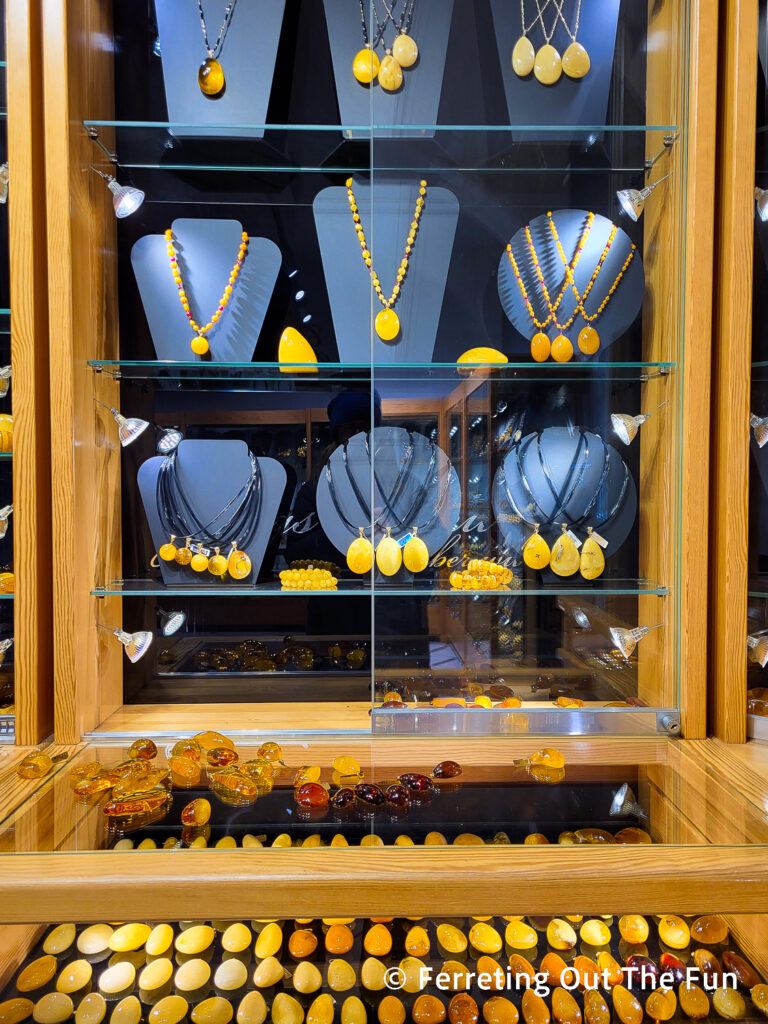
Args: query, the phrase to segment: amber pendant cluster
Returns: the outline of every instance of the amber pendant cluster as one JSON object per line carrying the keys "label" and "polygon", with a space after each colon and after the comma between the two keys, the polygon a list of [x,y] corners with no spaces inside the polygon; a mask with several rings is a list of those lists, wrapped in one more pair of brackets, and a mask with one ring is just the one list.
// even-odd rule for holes
{"label": "amber pendant cluster", "polygon": [[568,46],[562,57],[556,48],[550,44],[545,44],[536,51],[527,36],[523,35],[517,41],[512,53],[512,67],[518,77],[525,78],[532,73],[541,84],[552,85],[558,81],[563,73],[568,77],[575,80],[583,78],[589,72],[591,64],[588,52],[582,44],[574,41]]}
{"label": "amber pendant cluster", "polygon": [[377,80],[383,91],[396,92],[402,87],[404,79],[403,70],[411,68],[418,60],[419,52],[417,44],[412,37],[401,32],[395,39],[391,49],[387,49],[384,58],[380,60],[372,46],[366,46],[355,55],[352,65],[352,71],[355,78],[361,85],[373,85]]}

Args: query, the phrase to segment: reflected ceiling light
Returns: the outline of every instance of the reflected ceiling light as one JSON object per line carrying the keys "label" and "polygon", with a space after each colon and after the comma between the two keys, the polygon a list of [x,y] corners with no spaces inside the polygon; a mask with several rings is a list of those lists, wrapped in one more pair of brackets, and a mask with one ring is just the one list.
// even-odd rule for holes
{"label": "reflected ceiling light", "polygon": [[183,435],[180,429],[174,427],[164,428],[157,427],[156,453],[160,455],[167,455],[175,451],[178,446],[183,439]]}
{"label": "reflected ceiling light", "polygon": [[158,608],[157,612],[161,631],[163,636],[171,636],[178,632],[186,622],[187,616],[186,612],[177,610],[168,612]]}
{"label": "reflected ceiling light", "polygon": [[575,607],[573,610],[573,617],[577,625],[584,630],[591,630],[591,624],[585,611],[579,607]]}
{"label": "reflected ceiling light", "polygon": [[134,417],[126,418],[116,409],[105,404],[94,398],[95,403],[109,410],[118,425],[118,434],[121,446],[125,447],[129,445],[139,437],[150,425],[149,421]]}
{"label": "reflected ceiling light", "polygon": [[636,647],[638,642],[644,638],[652,629],[659,628],[664,624],[660,623],[650,627],[642,626],[629,629],[621,627],[614,627],[610,629],[610,636],[614,646],[628,661]]}
{"label": "reflected ceiling light", "polygon": [[768,417],[760,418],[751,412],[749,422],[752,430],[754,438],[759,448],[762,448],[768,441]]}
{"label": "reflected ceiling light", "polygon": [[5,397],[8,393],[12,371],[11,365],[0,367],[0,398]]}
{"label": "reflected ceiling light", "polygon": [[667,403],[665,401],[648,413],[634,416],[627,414],[620,413],[616,414],[611,414],[611,423],[614,431],[622,442],[626,445],[630,445],[636,436],[639,428],[655,412],[660,408]]}
{"label": "reflected ceiling light", "polygon": [[136,663],[144,656],[152,644],[153,636],[151,632],[147,631],[140,631],[133,633],[129,633],[119,628],[111,630],[99,623],[99,628],[103,629],[108,632],[112,633],[124,647],[127,656],[131,663]]}
{"label": "reflected ceiling light", "polygon": [[13,513],[13,505],[11,504],[0,508],[0,539],[4,538],[8,528],[10,515]]}
{"label": "reflected ceiling light", "polygon": [[671,176],[667,174],[652,185],[646,186],[639,190],[635,189],[627,189],[617,191],[616,195],[622,209],[633,221],[637,222],[642,215],[646,201],[656,187]]}
{"label": "reflected ceiling light", "polygon": [[755,187],[754,198],[755,196],[756,211],[761,221],[764,222],[768,219],[768,190]]}
{"label": "reflected ceiling light", "polygon": [[615,793],[610,806],[610,816],[615,817],[623,817],[634,816],[642,818],[647,818],[649,813],[638,803],[635,795],[628,783],[624,783]]}
{"label": "reflected ceiling light", "polygon": [[145,194],[142,190],[128,185],[122,185],[111,175],[105,173],[94,167],[91,167],[106,183],[113,196],[113,204],[115,215],[118,219],[122,219],[134,213],[144,202]]}
{"label": "reflected ceiling light", "polygon": [[747,649],[751,650],[753,659],[763,668],[768,664],[768,634],[755,634],[747,636]]}

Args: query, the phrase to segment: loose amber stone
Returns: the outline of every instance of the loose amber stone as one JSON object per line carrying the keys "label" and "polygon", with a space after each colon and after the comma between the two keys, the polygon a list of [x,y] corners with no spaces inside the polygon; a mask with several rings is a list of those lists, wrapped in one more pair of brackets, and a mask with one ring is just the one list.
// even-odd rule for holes
{"label": "loose amber stone", "polygon": [[426,929],[419,925],[415,925],[409,929],[406,936],[404,945],[406,952],[415,957],[424,957],[428,955],[431,945],[428,933]]}
{"label": "loose amber stone", "polygon": [[139,1024],[142,1017],[142,1010],[140,1002],[136,996],[130,995],[119,1001],[112,1013],[110,1019],[110,1024]]}
{"label": "loose amber stone", "polygon": [[[764,1015],[768,1016],[768,985],[764,984],[760,984],[753,987],[750,992],[753,1005]],[[2,1016],[0,1013],[0,1024],[5,1024],[2,1020]]]}
{"label": "loose amber stone", "polygon": [[578,1004],[571,993],[560,987],[554,989],[551,998],[552,1014],[557,1024],[581,1024],[582,1020],[582,1014]]}
{"label": "loose amber stone", "polygon": [[0,1002],[0,1024],[20,1024],[29,1017],[32,1013],[34,1005],[31,1000],[22,998],[13,998],[4,1002]]}
{"label": "loose amber stone", "polygon": [[377,1013],[379,1024],[404,1024],[406,1017],[405,1007],[399,998],[391,995],[387,995],[380,1001]]}
{"label": "loose amber stone", "polygon": [[56,990],[71,995],[81,991],[91,980],[93,971],[91,963],[84,959],[77,959],[69,963],[61,972],[56,982]]}
{"label": "loose amber stone", "polygon": [[242,772],[254,781],[260,782],[270,782],[274,779],[275,771],[272,763],[263,758],[256,757],[241,763],[240,768]]}
{"label": "loose amber stone", "polygon": [[19,992],[27,992],[34,991],[47,985],[54,977],[57,967],[57,959],[51,955],[45,955],[34,960],[21,970],[16,980],[16,987]]}
{"label": "loose amber stone", "polygon": [[386,985],[386,965],[380,960],[372,956],[368,956],[362,963],[360,975],[360,981],[363,988],[369,991],[380,991],[384,989]]}
{"label": "loose amber stone", "polygon": [[628,827],[621,830],[614,835],[614,839],[616,843],[621,845],[652,844],[653,842],[652,838],[648,832],[642,829],[635,827]]}
{"label": "loose amber stone", "polygon": [[202,749],[199,744],[195,739],[190,738],[177,741],[171,749],[171,757],[183,757],[197,761],[201,759],[202,755]]}
{"label": "loose amber stone", "polygon": [[327,807],[329,802],[329,795],[327,790],[321,785],[315,782],[309,782],[301,785],[295,790],[294,796],[296,803],[300,806],[308,808],[318,808]]}
{"label": "loose amber stone", "polygon": [[438,941],[441,947],[450,953],[455,954],[463,952],[467,947],[467,939],[463,932],[458,928],[450,924],[443,923],[437,926],[436,932]]}
{"label": "loose amber stone", "polygon": [[98,993],[89,993],[80,1002],[75,1013],[75,1024],[101,1024],[106,1015],[107,1007],[106,1001],[102,995]]}
{"label": "loose amber stone", "polygon": [[283,755],[281,747],[276,742],[267,742],[259,746],[257,752],[257,756],[273,763],[283,761]]}
{"label": "loose amber stone", "polygon": [[565,759],[562,753],[553,748],[542,748],[531,755],[528,759],[529,764],[552,768],[561,769],[565,767]]}
{"label": "loose amber stone", "polygon": [[157,747],[153,740],[149,738],[136,739],[128,749],[128,756],[131,758],[140,758],[150,760],[157,756]]}
{"label": "loose amber stone", "polygon": [[328,952],[334,954],[344,954],[351,950],[354,943],[354,937],[352,932],[347,925],[332,925],[328,930],[325,937],[325,947]]}
{"label": "loose amber stone", "polygon": [[174,946],[177,952],[187,955],[196,956],[208,948],[215,939],[215,931],[210,925],[202,924],[186,928],[177,935]]}
{"label": "loose amber stone", "polygon": [[680,985],[678,993],[681,1008],[687,1017],[693,1020],[699,1020],[708,1016],[710,1011],[709,998],[701,987],[692,983]]}
{"label": "loose amber stone", "polygon": [[275,922],[271,922],[266,924],[257,937],[254,949],[255,956],[260,959],[264,959],[270,957],[274,957],[280,949],[283,943],[283,931],[279,924]]}
{"label": "loose amber stone", "polygon": [[322,987],[322,974],[316,965],[310,961],[304,960],[299,964],[294,973],[293,978],[294,989],[304,995],[312,994],[317,991]]}
{"label": "loose amber stone", "polygon": [[166,957],[160,957],[147,964],[141,972],[138,983],[141,991],[150,993],[162,988],[169,982],[174,973],[172,961]]}
{"label": "loose amber stone", "polygon": [[333,770],[342,776],[355,776],[361,774],[362,770],[360,764],[354,757],[347,755],[340,755],[333,760],[332,765]]}
{"label": "loose amber stone", "polygon": [[99,977],[98,986],[101,992],[107,996],[115,996],[128,991],[133,987],[136,972],[134,964],[128,960],[123,960],[109,966]]}
{"label": "loose amber stone", "polygon": [[454,992],[468,990],[471,986],[471,982],[470,973],[466,965],[455,960],[447,960],[441,965],[440,973],[446,975],[448,981],[447,990]]}
{"label": "loose amber stone", "polygon": [[317,938],[312,930],[300,929],[295,931],[289,936],[288,947],[289,954],[296,959],[301,959],[312,955],[315,951],[317,947]]}
{"label": "loose amber stone", "polygon": [[538,941],[538,936],[535,930],[521,921],[512,921],[508,925],[505,931],[505,941],[512,949],[521,950],[526,950],[536,948]]}
{"label": "loose amber stone", "polygon": [[499,933],[490,925],[486,923],[477,923],[470,928],[469,937],[469,941],[473,948],[483,953],[490,954],[499,952],[502,948],[502,939]]}
{"label": "loose amber stone", "polygon": [[294,776],[293,785],[295,789],[300,787],[308,783],[318,783],[322,773],[321,767],[306,765],[299,768]]}
{"label": "loose amber stone", "polygon": [[473,997],[467,993],[458,993],[452,997],[448,1007],[448,1017],[451,1024],[477,1024],[479,1017],[479,1009],[477,1003]]}
{"label": "loose amber stone", "polygon": [[183,788],[190,788],[196,786],[200,783],[202,771],[201,765],[198,761],[186,756],[176,756],[169,759],[168,764],[171,771],[173,784]]}
{"label": "loose amber stone", "polygon": [[206,751],[206,760],[208,765],[212,767],[225,767],[238,761],[240,757],[235,750],[225,747],[219,747]]}
{"label": "loose amber stone", "polygon": [[233,1009],[229,1000],[218,996],[214,996],[206,999],[195,1006],[191,1013],[192,1024],[229,1024],[233,1016]]}
{"label": "loose amber stone", "polygon": [[623,985],[617,983],[612,990],[612,998],[614,1010],[622,1024],[642,1024],[643,1018],[643,1008],[636,996]]}
{"label": "loose amber stone", "polygon": [[70,948],[75,939],[76,933],[76,926],[72,923],[65,923],[54,927],[48,934],[43,943],[43,952],[47,954],[60,955]]}
{"label": "loose amber stone", "polygon": [[519,1018],[519,1012],[514,1004],[508,998],[500,996],[493,996],[485,1001],[482,1010],[483,1018],[486,1024],[518,1024]]}
{"label": "loose amber stone", "polygon": [[561,918],[553,918],[547,926],[546,933],[548,943],[553,949],[560,950],[567,950],[572,949],[576,946],[577,940],[576,932],[568,922]]}
{"label": "loose amber stone", "polygon": [[[530,983],[535,979],[536,972],[532,963],[527,959],[519,954],[512,954],[509,958],[509,967],[512,980],[515,988],[519,989],[529,987]],[[542,964],[541,971],[546,971],[542,959]]]}
{"label": "loose amber stone", "polygon": [[580,938],[585,944],[596,947],[608,945],[611,940],[611,932],[604,922],[598,919],[590,919],[582,924],[579,933]]}
{"label": "loose amber stone", "polygon": [[694,964],[698,967],[701,973],[703,981],[708,988],[713,988],[719,986],[722,973],[722,969],[719,961],[715,955],[709,950],[705,949],[694,949],[693,954]]}
{"label": "loose amber stone", "polygon": [[414,1003],[411,1013],[414,1024],[443,1024],[446,1018],[446,1009],[444,1004],[437,996],[423,994],[418,996]]}
{"label": "loose amber stone", "polygon": [[660,941],[670,948],[677,949],[685,949],[690,943],[690,930],[687,924],[681,917],[674,915],[663,915],[658,922],[658,932]]}
{"label": "loose amber stone", "polygon": [[72,1014],[74,1010],[74,1005],[69,995],[62,993],[56,992],[47,994],[36,1002],[33,1012],[33,1017],[37,1024],[63,1024]]}
{"label": "loose amber stone", "polygon": [[271,1014],[272,1024],[303,1024],[304,1018],[304,1011],[302,1005],[293,997],[284,992],[280,992],[275,997],[272,1005]]}
{"label": "loose amber stone", "polygon": [[549,951],[542,959],[538,970],[543,974],[547,976],[547,984],[551,987],[561,985],[563,972],[567,970],[567,965],[563,958],[557,953]]}
{"label": "loose amber stone", "polygon": [[338,811],[343,811],[349,809],[355,801],[355,795],[354,790],[345,787],[336,791],[330,799],[330,806]]}
{"label": "loose amber stone", "polygon": [[313,1001],[308,1010],[306,1018],[307,1024],[333,1024],[335,1011],[333,997],[326,993],[322,993]]}
{"label": "loose amber stone", "polygon": [[697,918],[691,926],[691,938],[695,941],[710,945],[725,943],[729,936],[729,929],[723,918],[717,915],[708,915]]}
{"label": "loose amber stone", "polygon": [[428,776],[418,773],[408,772],[398,776],[398,781],[414,793],[430,793],[435,789],[432,781]]}
{"label": "loose amber stone", "polygon": [[649,932],[649,927],[645,918],[640,915],[624,915],[619,919],[618,926],[621,937],[627,942],[632,944],[643,943],[647,940]]}
{"label": "loose amber stone", "polygon": [[235,746],[233,741],[219,732],[211,730],[194,735],[193,739],[203,751],[208,751],[220,747],[226,747],[234,750]]}
{"label": "loose amber stone", "polygon": [[203,826],[209,823],[211,812],[211,806],[209,801],[204,798],[198,798],[185,806],[181,812],[181,820],[183,824],[193,826]]}
{"label": "loose amber stone", "polygon": [[452,779],[461,775],[462,771],[461,767],[456,761],[448,760],[437,764],[432,772],[433,779]]}
{"label": "loose amber stone", "polygon": [[341,1013],[341,1024],[367,1024],[367,1012],[365,1006],[357,996],[351,996],[346,998],[342,1006]]}
{"label": "loose amber stone", "polygon": [[735,975],[739,984],[743,987],[749,989],[761,983],[762,980],[749,962],[737,953],[729,950],[723,953],[722,958],[722,963],[725,970]]}
{"label": "loose amber stone", "polygon": [[645,1003],[645,1012],[653,1021],[665,1021],[669,1020],[674,1016],[677,1006],[677,998],[673,990],[660,988],[650,993]]}
{"label": "loose amber stone", "polygon": [[346,961],[339,959],[334,959],[329,962],[327,970],[327,981],[328,987],[334,991],[347,991],[354,987],[357,979],[353,967]]}
{"label": "loose amber stone", "polygon": [[264,1024],[268,1012],[266,1003],[262,994],[258,991],[251,991],[244,996],[239,1005],[236,1019],[238,1024]]}
{"label": "loose amber stone", "polygon": [[177,991],[186,992],[196,992],[209,982],[211,974],[211,969],[207,962],[200,958],[193,958],[184,962],[177,970],[174,979],[174,983]]}
{"label": "loose amber stone", "polygon": [[152,1008],[147,1017],[148,1024],[179,1024],[187,1015],[189,1007],[187,1000],[178,995],[171,995],[162,999]]}
{"label": "loose amber stone", "polygon": [[547,837],[540,833],[531,833],[524,838],[524,845],[549,845],[549,841]]}
{"label": "loose amber stone", "polygon": [[385,801],[384,793],[379,786],[372,783],[361,783],[355,786],[354,791],[355,797],[359,804],[369,808],[374,808],[383,805]]}
{"label": "loose amber stone", "polygon": [[596,989],[590,989],[585,992],[584,999],[584,1015],[586,1024],[610,1024],[611,1020],[611,1015],[607,1004],[601,993]]}
{"label": "loose amber stone", "polygon": [[522,999],[522,1014],[525,1024],[550,1024],[551,1019],[549,1010],[543,999],[531,989],[526,989],[523,994]]}
{"label": "loose amber stone", "polygon": [[620,965],[608,951],[602,950],[597,954],[597,964],[601,979],[602,984],[608,987],[612,987],[620,983],[623,978],[623,973]]}
{"label": "loose amber stone", "polygon": [[504,981],[505,975],[504,969],[496,959],[487,955],[483,955],[478,958],[476,965],[477,975],[487,975],[484,984],[489,991],[502,991],[505,986]]}
{"label": "loose amber stone", "polygon": [[605,830],[597,828],[585,828],[574,831],[579,843],[596,845],[603,844],[613,845],[615,842],[613,835]]}
{"label": "loose amber stone", "polygon": [[425,837],[424,842],[424,846],[448,845],[447,838],[442,833],[435,831],[430,831]]}
{"label": "loose amber stone", "polygon": [[364,938],[364,949],[369,955],[377,957],[385,956],[392,950],[392,935],[388,928],[382,924],[374,924],[367,932]]}
{"label": "loose amber stone", "polygon": [[17,770],[18,777],[25,779],[39,779],[44,777],[51,771],[54,762],[49,755],[41,751],[33,751],[24,757],[19,763]]}
{"label": "loose amber stone", "polygon": [[397,812],[406,811],[411,805],[411,797],[409,789],[401,784],[397,783],[387,787],[384,794],[386,803],[388,807]]}
{"label": "loose amber stone", "polygon": [[712,1002],[716,1011],[723,1018],[729,1020],[742,1020],[746,1015],[747,1010],[745,1001],[741,993],[736,990],[729,988],[719,988],[713,993]]}
{"label": "loose amber stone", "polygon": [[589,956],[580,955],[575,957],[573,964],[573,968],[577,972],[580,986],[587,989],[596,987],[599,981],[599,970],[597,964]]}
{"label": "loose amber stone", "polygon": [[244,963],[235,956],[222,962],[216,970],[214,977],[214,987],[219,991],[233,992],[241,989],[246,985],[248,978],[248,973]]}

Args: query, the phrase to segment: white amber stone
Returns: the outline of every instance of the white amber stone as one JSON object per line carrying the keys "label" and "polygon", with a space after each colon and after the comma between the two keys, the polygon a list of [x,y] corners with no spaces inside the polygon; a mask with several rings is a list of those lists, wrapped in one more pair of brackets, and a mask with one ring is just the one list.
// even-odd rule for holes
{"label": "white amber stone", "polygon": [[173,965],[170,959],[161,957],[147,965],[142,971],[139,977],[139,988],[144,991],[149,992],[163,988],[170,980],[173,974]]}
{"label": "white amber stone", "polygon": [[565,74],[569,77],[575,79],[583,78],[589,72],[591,65],[589,55],[585,47],[581,44],[577,42],[572,42],[567,48],[562,59],[562,67]]}
{"label": "white amber stone", "polygon": [[418,58],[419,52],[415,40],[405,33],[402,33],[395,38],[392,48],[392,55],[402,68],[411,68]]}
{"label": "white amber stone", "polygon": [[176,989],[180,992],[193,992],[206,985],[210,978],[211,970],[207,962],[198,958],[194,958],[181,965],[176,972],[174,980]]}
{"label": "white amber stone", "polygon": [[77,940],[77,948],[79,952],[87,956],[96,956],[105,952],[109,947],[109,941],[113,933],[113,929],[109,924],[102,923],[92,925],[81,932]]}
{"label": "white amber stone", "polygon": [[387,54],[381,62],[378,75],[378,80],[380,85],[385,91],[392,92],[396,91],[402,86],[403,80],[403,74],[402,67],[393,56]]}
{"label": "white amber stone", "polygon": [[535,55],[534,74],[538,81],[546,85],[551,85],[558,81],[562,73],[562,61],[559,52],[550,44],[544,44]]}
{"label": "white amber stone", "polygon": [[521,36],[517,41],[513,49],[511,61],[513,69],[519,77],[526,77],[533,71],[535,60],[535,52],[532,42],[525,36]]}
{"label": "white amber stone", "polygon": [[134,985],[136,971],[134,965],[128,961],[122,961],[104,971],[100,976],[98,984],[101,992],[107,995],[114,995],[130,989]]}
{"label": "white amber stone", "polygon": [[217,969],[214,976],[214,985],[217,990],[226,991],[234,991],[240,989],[246,984],[248,977],[248,973],[244,964],[236,958],[232,958],[222,962]]}

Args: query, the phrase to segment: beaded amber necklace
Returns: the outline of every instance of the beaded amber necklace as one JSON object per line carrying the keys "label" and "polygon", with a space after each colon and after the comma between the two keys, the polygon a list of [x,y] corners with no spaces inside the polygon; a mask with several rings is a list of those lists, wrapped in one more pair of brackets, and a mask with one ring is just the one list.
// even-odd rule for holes
{"label": "beaded amber necklace", "polygon": [[195,334],[189,345],[196,355],[206,355],[209,351],[208,334],[219,320],[229,301],[247,251],[249,238],[248,233],[243,230],[237,258],[228,278],[228,283],[224,290],[216,311],[206,325],[200,326],[193,318],[179,267],[178,256],[174,245],[172,229],[166,229],[165,234],[168,254],[173,277],[177,287],[180,301],[186,316]]}
{"label": "beaded amber necklace", "polygon": [[409,260],[413,250],[425,201],[427,181],[421,179],[413,217],[405,244],[404,256],[399,265],[394,286],[390,297],[386,298],[382,290],[379,278],[373,266],[372,256],[366,240],[353,187],[353,179],[349,178],[346,183],[347,194],[354,225],[361,248],[362,258],[369,271],[374,290],[384,308],[375,317],[375,331],[382,340],[390,342],[395,340],[400,332],[400,320],[393,308],[399,297],[402,285],[408,270]]}

